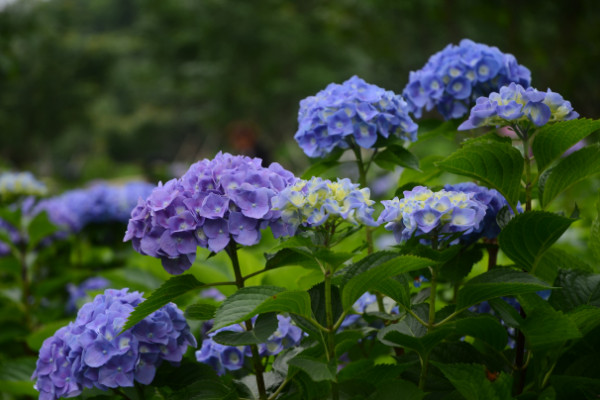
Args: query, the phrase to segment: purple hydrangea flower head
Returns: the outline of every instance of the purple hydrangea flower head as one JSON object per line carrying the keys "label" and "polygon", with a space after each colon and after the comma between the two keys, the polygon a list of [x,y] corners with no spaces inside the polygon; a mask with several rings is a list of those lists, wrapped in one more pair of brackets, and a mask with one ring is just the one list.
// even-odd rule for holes
{"label": "purple hydrangea flower head", "polygon": [[91,277],[82,282],[78,286],[70,282],[67,286],[67,290],[69,294],[69,298],[67,302],[66,308],[67,312],[72,313],[77,312],[77,303],[80,299],[84,299],[87,295],[87,291],[99,290],[104,289],[110,286],[110,281],[102,277]]}
{"label": "purple hydrangea flower head", "polygon": [[130,292],[126,289],[119,290],[107,289],[103,294],[99,295],[91,302],[84,305],[79,311],[75,321],[60,329],[51,337],[45,340],[40,350],[36,368],[32,378],[37,380],[35,387],[40,393],[40,399],[54,400],[63,397],[74,397],[81,393],[84,388],[96,387],[105,390],[122,386],[134,386],[134,380],[143,384],[150,384],[154,377],[157,367],[165,360],[172,362],[180,362],[188,346],[196,347],[196,341],[181,311],[172,303],[151,314],[131,329],[119,335],[120,331],[128,317],[135,307],[144,300],[139,292]]}
{"label": "purple hydrangea flower head", "polygon": [[465,38],[457,46],[451,44],[431,57],[422,69],[410,73],[409,82],[403,91],[403,95],[410,107],[410,111],[420,118],[424,108],[428,111],[435,107],[447,120],[459,118],[465,115],[476,98],[488,94],[513,81],[524,86],[529,86],[531,79],[530,71],[524,66],[517,64],[515,57],[510,54],[502,53],[498,48],[476,43]]}
{"label": "purple hydrangea flower head", "polygon": [[27,196],[43,196],[47,194],[47,187],[43,183],[39,181],[29,172],[4,172],[0,174],[0,201],[5,202],[10,202],[17,198]]}
{"label": "purple hydrangea flower head", "polygon": [[326,180],[319,177],[314,177],[309,180],[298,180],[295,184],[288,187],[273,198],[273,209],[280,211],[282,220],[291,227],[292,233],[300,226],[320,226],[331,218],[340,218],[355,225],[362,224],[370,226],[378,226],[372,217],[374,201],[370,199],[370,192],[368,188],[361,188],[346,178],[335,181]]}
{"label": "purple hydrangea flower head", "polygon": [[385,223],[386,229],[392,231],[398,243],[404,242],[414,236],[429,236],[432,232],[436,233],[440,242],[444,241],[446,237],[456,233],[469,234],[479,228],[486,214],[486,205],[474,198],[474,194],[455,191],[449,191],[443,190],[436,192],[422,186],[416,186],[413,190],[404,192],[404,198],[400,200],[397,196],[394,200],[381,201],[385,208],[378,218],[378,223]]}
{"label": "purple hydrangea flower head", "polygon": [[521,123],[532,124],[537,128],[553,122],[570,120],[578,118],[579,114],[574,111],[569,101],[564,100],[562,96],[548,89],[546,93],[530,87],[526,88],[516,83],[511,83],[506,86],[502,86],[498,92],[492,92],[486,97],[479,97],[471,110],[470,117],[457,128],[461,131],[486,126],[508,126]]}
{"label": "purple hydrangea flower head", "polygon": [[262,229],[270,226],[276,238],[290,233],[288,227],[281,223],[280,212],[272,209],[272,198],[288,186],[294,184],[297,178],[291,173],[276,163],[264,168],[260,159],[241,156],[233,156],[227,153],[218,153],[213,160],[204,159],[192,165],[182,177],[157,186],[145,200],[141,200],[133,209],[124,241],[131,240],[135,250],[142,254],[160,258],[165,269],[172,274],[180,274],[189,269],[195,259],[198,245],[217,253],[233,242],[246,246],[254,245],[260,241]]}
{"label": "purple hydrangea flower head", "polygon": [[[251,355],[251,351],[250,346],[229,346],[220,344],[214,341],[214,336],[218,333],[224,331],[243,332],[244,328],[240,324],[235,324],[230,326],[224,327],[208,334],[206,338],[203,340],[201,349],[195,352],[197,361],[210,365],[216,371],[218,375],[223,375],[227,371],[233,371],[242,368],[244,364],[245,357]],[[285,349],[299,344],[304,335],[301,329],[292,324],[291,318],[277,314],[278,324],[278,329],[268,338],[266,342],[259,345],[259,355],[263,357],[275,355]]]}
{"label": "purple hydrangea flower head", "polygon": [[92,223],[127,222],[132,211],[136,206],[138,199],[147,197],[155,186],[144,182],[131,182],[122,186],[113,186],[102,183],[87,188],[68,191],[61,195],[43,200],[36,205],[32,212],[36,214],[42,211],[46,211],[51,222],[60,227],[67,233],[76,233],[80,231],[87,225]]}
{"label": "purple hydrangea flower head", "polygon": [[[468,234],[461,237],[461,241],[466,243],[475,241],[482,237],[488,239],[495,239],[501,230],[496,220],[497,214],[503,207],[508,206],[508,202],[499,192],[494,189],[489,189],[471,182],[466,182],[453,185],[445,185],[444,190],[451,191],[469,193],[473,195],[473,199],[483,203],[486,207],[485,217],[479,227]],[[522,212],[521,204],[517,204],[517,211]]]}
{"label": "purple hydrangea flower head", "polygon": [[299,127],[294,137],[305,153],[310,157],[323,157],[336,148],[349,149],[350,140],[354,140],[360,147],[372,149],[380,135],[386,138],[392,135],[405,140],[416,141],[418,127],[408,115],[408,105],[401,96],[366,82],[356,75],[341,84],[330,84],[322,91],[301,101],[298,119]]}

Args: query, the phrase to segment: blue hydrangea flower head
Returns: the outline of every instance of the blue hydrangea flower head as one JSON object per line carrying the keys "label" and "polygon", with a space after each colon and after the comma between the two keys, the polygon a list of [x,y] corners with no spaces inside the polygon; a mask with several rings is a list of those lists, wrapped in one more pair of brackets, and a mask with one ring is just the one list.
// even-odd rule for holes
{"label": "blue hydrangea flower head", "polygon": [[486,126],[509,126],[523,123],[527,125],[531,124],[536,127],[540,127],[550,123],[575,119],[579,117],[578,113],[574,111],[569,101],[564,100],[562,96],[548,89],[546,93],[530,87],[526,88],[518,84],[510,83],[509,85],[501,87],[498,92],[492,92],[486,97],[479,97],[471,110],[469,118],[459,126],[457,130],[466,130]]}
{"label": "blue hydrangea flower head", "polygon": [[67,302],[66,309],[68,313],[75,313],[77,310],[77,302],[81,300],[86,298],[88,291],[104,289],[110,286],[110,281],[102,277],[92,277],[85,280],[78,285],[71,283],[67,284],[67,291],[69,294],[69,298]]}
{"label": "blue hydrangea flower head", "polygon": [[[472,194],[474,199],[482,203],[486,206],[486,214],[479,228],[475,229],[469,234],[461,237],[461,241],[467,243],[475,241],[482,237],[488,239],[495,239],[501,230],[496,220],[497,214],[503,207],[508,206],[508,202],[499,192],[494,189],[489,189],[471,182],[466,182],[453,185],[445,185],[444,188],[447,191],[463,192]],[[523,211],[520,204],[516,206],[519,213]]]}
{"label": "blue hydrangea flower head", "polygon": [[76,233],[80,231],[86,226],[93,223],[127,222],[132,209],[136,206],[138,199],[147,197],[155,186],[144,182],[131,182],[121,186],[114,186],[103,183],[94,185],[88,188],[68,191],[61,195],[43,200],[36,205],[32,212],[36,214],[42,211],[46,211],[51,222],[60,227],[67,233]]}
{"label": "blue hydrangea flower head", "polygon": [[17,198],[27,196],[43,196],[47,194],[47,189],[46,185],[39,181],[29,172],[4,172],[0,174],[0,201],[5,202],[10,202]]}
{"label": "blue hydrangea flower head", "polygon": [[[216,371],[218,375],[222,375],[229,371],[233,371],[238,370],[243,367],[245,358],[252,355],[250,346],[228,346],[217,343],[213,339],[216,334],[223,331],[243,332],[244,328],[239,324],[235,324],[217,330],[208,334],[208,335],[202,342],[202,346],[200,350],[196,351],[196,360],[209,365]],[[277,315],[278,323],[278,328],[266,341],[258,346],[259,354],[260,358],[279,354],[283,350],[290,347],[297,346],[301,341],[304,335],[301,329],[292,324],[291,318],[281,315]],[[256,320],[255,316],[252,320]]]}
{"label": "blue hydrangea flower head", "polygon": [[188,346],[196,347],[196,341],[181,311],[172,303],[151,314],[131,329],[119,335],[120,331],[128,317],[135,307],[144,300],[140,293],[123,290],[107,289],[103,294],[96,296],[93,302],[87,303],[79,310],[76,320],[65,327],[61,328],[51,337],[45,340],[40,350],[33,379],[37,379],[35,387],[40,393],[39,399],[52,400],[64,397],[73,397],[79,395],[83,389],[95,387],[104,390],[111,388],[134,386],[134,380],[143,384],[150,384],[154,378],[157,367],[165,360],[172,362],[180,362]]}
{"label": "blue hydrangea flower head", "polygon": [[404,196],[401,200],[397,197],[392,200],[381,201],[385,208],[378,218],[378,223],[385,223],[386,229],[392,231],[398,243],[402,243],[414,236],[430,236],[433,232],[437,235],[440,242],[444,241],[446,237],[456,233],[469,234],[480,227],[486,212],[486,205],[473,198],[474,194],[455,191],[449,191],[443,190],[436,192],[422,186],[417,186],[410,191],[405,191]]}
{"label": "blue hydrangea flower head", "polygon": [[374,201],[370,199],[370,192],[368,188],[361,188],[346,178],[339,178],[334,182],[317,177],[313,177],[309,180],[299,180],[293,185],[286,188],[273,198],[273,209],[280,211],[283,222],[287,224],[293,234],[299,226],[307,226],[314,227],[322,225],[330,218],[340,218],[355,225],[362,224],[370,226],[378,226],[372,217]]}
{"label": "blue hydrangea flower head", "polygon": [[371,305],[376,303],[377,299],[375,295],[369,292],[365,292],[353,305],[353,310],[357,313],[348,315],[342,322],[340,326],[343,329],[350,327],[350,326],[359,324],[362,320],[362,314],[366,312],[367,308]]}
{"label": "blue hydrangea flower head", "polygon": [[354,140],[361,148],[373,148],[379,136],[386,138],[392,135],[402,139],[412,141],[416,140],[418,127],[412,120],[408,114],[408,106],[402,97],[379,87],[365,82],[356,75],[341,84],[331,83],[322,91],[301,101],[298,118],[299,127],[294,137],[305,153],[310,157],[323,157],[336,148],[348,149],[350,140]]}
{"label": "blue hydrangea flower head", "polygon": [[529,86],[531,79],[530,71],[526,67],[519,65],[513,55],[501,52],[498,48],[477,43],[464,38],[457,46],[450,44],[441,51],[433,55],[422,69],[410,72],[409,82],[403,91],[403,95],[409,105],[411,111],[420,119],[424,108],[428,111],[435,107],[443,115],[446,120],[459,118],[465,115],[476,98],[486,95],[513,81],[524,86]]}
{"label": "blue hydrangea flower head", "polygon": [[233,156],[227,153],[218,153],[213,160],[204,159],[192,165],[182,177],[157,186],[145,200],[140,200],[132,211],[124,241],[131,240],[135,250],[142,254],[160,258],[165,269],[172,274],[180,274],[189,269],[195,259],[198,245],[216,253],[222,250],[232,241],[241,245],[250,246],[260,242],[261,230],[271,226],[275,238],[290,234],[287,226],[281,222],[280,212],[272,209],[271,202],[273,197],[290,185],[294,184],[297,178],[278,164],[273,162],[269,167],[263,167],[261,159],[242,156]]}

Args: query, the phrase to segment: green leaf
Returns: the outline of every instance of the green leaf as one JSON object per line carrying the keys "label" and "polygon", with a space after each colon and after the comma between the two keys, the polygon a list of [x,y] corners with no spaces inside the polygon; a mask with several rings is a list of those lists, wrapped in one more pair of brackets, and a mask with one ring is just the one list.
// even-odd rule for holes
{"label": "green leaf", "polygon": [[206,303],[199,303],[188,306],[185,311],[185,315],[186,319],[191,320],[209,320],[214,318],[217,307],[215,305]]}
{"label": "green leaf", "polygon": [[[213,331],[249,319],[252,316],[255,309],[268,299],[284,291],[283,288],[272,286],[254,286],[242,288],[226,299],[223,302],[217,310],[215,316]],[[250,317],[245,317],[249,315]]]}
{"label": "green leaf", "polygon": [[454,321],[453,325],[455,332],[458,336],[463,336],[467,335],[483,341],[487,343],[495,349],[499,351],[503,350],[507,343],[508,337],[506,329],[501,324],[497,318],[487,315],[479,315],[471,317],[459,319]]}
{"label": "green leaf", "polygon": [[334,365],[330,365],[318,359],[301,354],[289,360],[288,364],[303,371],[309,375],[312,380],[316,382],[325,381],[336,381],[336,370]]}
{"label": "green leaf", "polygon": [[595,259],[600,259],[600,197],[596,203],[596,209],[597,215],[592,224],[590,234],[589,244]]}
{"label": "green leaf", "polygon": [[564,158],[554,167],[544,183],[543,192],[540,200],[543,207],[545,207],[558,195],[576,183],[600,172],[600,145],[592,145],[575,152]]}
{"label": "green leaf", "polygon": [[483,253],[480,247],[475,246],[473,247],[464,249],[453,258],[441,265],[439,278],[445,280],[455,283],[461,282],[470,272],[473,266],[483,258]]}
{"label": "green leaf", "polygon": [[371,266],[363,272],[353,276],[343,288],[342,297],[342,303],[345,310],[349,310],[357,299],[370,288],[389,278],[403,273],[425,268],[435,263],[428,259],[412,256],[400,256],[382,263]]}
{"label": "green leaf", "polygon": [[520,189],[520,183],[524,165],[523,158],[519,151],[510,144],[487,138],[489,140],[476,139],[469,141],[461,148],[443,160],[437,163],[438,167],[446,171],[478,180],[485,186],[496,189],[506,198],[512,209],[516,210]]}
{"label": "green leaf", "polygon": [[421,119],[419,122],[418,135],[419,141],[427,139],[440,134],[449,133],[456,133],[457,127],[460,125],[461,121],[452,119],[450,120],[444,121],[436,119]]}
{"label": "green leaf", "polygon": [[[325,302],[325,288],[324,281],[314,286],[308,292],[310,297],[312,312],[317,322],[318,322],[323,326],[327,326],[327,322],[326,309],[327,305]],[[331,302],[333,321],[337,321],[343,311],[342,304],[341,306],[340,292],[338,287],[332,284],[331,291]]]}
{"label": "green leaf", "polygon": [[466,283],[458,292],[456,310],[462,310],[480,302],[502,296],[511,296],[526,293],[530,293],[551,288],[548,284],[527,273],[507,268],[501,268],[497,267],[482,274],[477,276]]}
{"label": "green leaf", "polygon": [[554,282],[557,276],[559,269],[572,269],[587,272],[591,272],[593,269],[580,258],[576,255],[560,249],[558,248],[551,248],[545,252],[537,264],[536,272],[536,276],[547,282],[552,283]]}
{"label": "green leaf", "polygon": [[399,145],[391,145],[384,150],[376,154],[373,160],[379,167],[393,172],[397,166],[402,166],[402,167],[419,171],[419,161],[417,157],[405,148]]}
{"label": "green leaf", "polygon": [[45,339],[51,336],[59,329],[64,326],[68,325],[71,319],[62,320],[56,321],[51,322],[38,329],[26,337],[26,343],[32,350],[39,351]]}
{"label": "green leaf", "polygon": [[283,248],[275,253],[269,254],[265,252],[266,263],[265,265],[266,269],[272,269],[274,268],[292,265],[297,265],[308,268],[317,269],[320,267],[313,257],[309,255],[303,250],[292,248]]}
{"label": "green leaf", "polygon": [[573,310],[568,313],[569,318],[575,323],[579,331],[585,336],[599,325],[600,325],[600,308],[592,306],[580,306]]}
{"label": "green leaf", "polygon": [[242,332],[224,331],[220,332],[213,336],[214,341],[221,344],[231,346],[241,346],[265,343],[270,336],[277,330],[278,325],[278,321],[275,313],[268,313],[259,315],[252,330]]}
{"label": "green leaf", "polygon": [[210,380],[204,379],[195,382],[179,390],[170,396],[169,399],[174,400],[235,400],[239,399],[234,386],[225,384],[218,380]]}
{"label": "green leaf", "polygon": [[30,378],[36,366],[36,359],[32,357],[24,357],[22,358],[15,358],[4,360],[0,365],[0,386],[2,394],[9,394],[17,396],[28,396],[37,397],[39,393],[33,388],[33,383]]}
{"label": "green leaf", "polygon": [[410,292],[409,279],[406,278],[406,274],[405,274],[385,280],[381,281],[374,285],[372,288],[389,297],[395,301],[399,304],[405,307],[410,307]]}
{"label": "green leaf", "polygon": [[550,382],[557,392],[557,399],[583,399],[594,400],[598,398],[598,393],[600,393],[600,379],[595,379],[582,376],[558,375],[552,375],[550,378]]}
{"label": "green leaf", "polygon": [[593,274],[582,271],[574,270],[566,270],[560,269],[554,285],[561,288],[560,290],[555,290],[552,294],[550,302],[556,309],[564,311],[570,311],[581,305],[588,305],[600,307],[600,274]]}
{"label": "green leaf", "polygon": [[574,321],[560,311],[554,310],[547,301],[534,294],[519,296],[519,301],[528,316],[521,321],[520,328],[527,340],[531,349],[536,350],[555,348],[566,341],[572,339],[579,339],[582,335]]}
{"label": "green leaf", "polygon": [[422,400],[426,394],[413,383],[402,379],[393,379],[395,380],[390,380],[379,383],[376,387],[377,394],[373,397],[368,399],[377,400],[397,400],[400,392],[402,400]]}
{"label": "green leaf", "polygon": [[253,287],[242,288],[225,300],[217,310],[214,323],[213,331],[237,323],[247,320],[258,314],[273,312],[286,312],[298,315],[306,318],[310,318],[312,314],[311,309],[310,298],[307,292],[303,291],[286,291],[282,288],[271,286],[257,286]]}
{"label": "green leaf", "polygon": [[420,161],[420,167],[423,172],[409,169],[403,171],[399,181],[397,185],[402,186],[410,182],[419,182],[425,185],[443,173],[435,164],[445,157],[438,155],[431,155],[422,158]]}
{"label": "green leaf", "polygon": [[343,270],[343,275],[341,281],[343,287],[350,279],[359,274],[363,273],[370,268],[374,267],[395,258],[400,257],[400,253],[391,251],[379,251],[368,255],[364,257],[358,261],[352,264]]}
{"label": "green leaf", "polygon": [[466,400],[503,400],[512,399],[511,395],[512,377],[505,373],[500,373],[499,377],[493,382],[487,378],[486,370],[484,365],[476,364],[464,364],[460,363],[448,364],[444,364],[436,362],[430,362],[437,367],[459,392],[463,395]]}
{"label": "green leaf", "polygon": [[132,327],[136,324],[155,311],[159,309],[180,296],[190,291],[207,286],[200,282],[192,274],[186,274],[171,278],[157,289],[143,302],[136,307],[129,317],[121,332],[123,332]]}
{"label": "green leaf", "polygon": [[573,120],[560,122],[544,126],[536,134],[532,145],[532,149],[538,166],[538,171],[542,172],[569,149],[578,142],[600,128],[600,120],[577,119]]}
{"label": "green leaf", "polygon": [[28,230],[29,241],[28,245],[30,249],[34,248],[38,245],[40,241],[54,233],[58,231],[58,227],[52,223],[49,219],[46,211],[42,211],[33,218],[28,225],[27,232]]}
{"label": "green leaf", "polygon": [[504,253],[510,258],[519,266],[535,274],[537,265],[545,251],[549,249],[560,237],[574,221],[574,220],[548,212],[540,211],[531,211],[520,214],[513,218],[500,234],[498,238],[499,244]]}

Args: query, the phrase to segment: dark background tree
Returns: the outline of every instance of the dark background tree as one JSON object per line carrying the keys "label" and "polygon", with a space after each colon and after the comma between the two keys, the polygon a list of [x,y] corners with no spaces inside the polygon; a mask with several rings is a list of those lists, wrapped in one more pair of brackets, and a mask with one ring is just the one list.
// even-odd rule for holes
{"label": "dark background tree", "polygon": [[543,90],[549,87],[571,101],[582,116],[600,118],[600,75],[596,74],[600,55],[600,9],[595,0],[474,2],[469,0],[377,1],[341,0],[336,2],[263,0],[256,2],[225,0],[51,0],[47,1],[19,0],[0,11],[0,155],[4,165],[19,169],[29,168],[41,175],[54,175],[71,181],[141,172],[155,176],[174,174],[173,162],[185,165],[201,157],[211,157],[220,149],[258,154],[296,169],[306,165],[306,159],[293,142],[299,100],[325,87],[329,82],[340,82],[355,74],[382,87],[401,93],[410,71],[421,68],[431,54],[465,37],[494,46],[512,54],[532,71],[533,86]]}

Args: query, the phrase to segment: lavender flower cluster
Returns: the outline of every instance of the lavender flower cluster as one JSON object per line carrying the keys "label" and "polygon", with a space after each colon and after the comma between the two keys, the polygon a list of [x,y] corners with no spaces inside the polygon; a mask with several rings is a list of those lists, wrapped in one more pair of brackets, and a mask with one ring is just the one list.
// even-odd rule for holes
{"label": "lavender flower cluster", "polygon": [[[210,365],[219,375],[223,375],[227,371],[233,371],[238,370],[243,367],[245,358],[252,356],[250,346],[230,346],[219,344],[212,339],[218,333],[224,331],[243,332],[244,328],[238,324],[222,328],[208,334],[207,338],[203,340],[201,349],[196,352],[196,359],[200,362]],[[278,323],[278,328],[268,339],[265,343],[258,345],[259,355],[261,357],[271,356],[279,354],[284,349],[298,345],[303,337],[303,333],[301,329],[292,324],[290,317],[277,315]]]}
{"label": "lavender flower cluster", "polygon": [[73,313],[77,311],[77,302],[81,300],[86,298],[88,291],[104,289],[110,286],[110,281],[102,277],[92,277],[85,280],[78,285],[72,284],[74,283],[69,283],[66,288],[69,295],[69,298],[66,305],[66,311],[69,313]]}
{"label": "lavender flower cluster", "polygon": [[[18,229],[8,222],[0,218],[0,232],[2,232],[5,240],[9,240],[13,244],[17,245],[23,242],[23,238]],[[11,252],[11,249],[8,243],[3,242],[5,241],[0,240],[0,257],[8,256]]]}
{"label": "lavender flower cluster", "polygon": [[348,178],[340,179],[334,182],[317,177],[313,177],[309,180],[299,180],[293,185],[287,187],[273,198],[273,209],[281,211],[281,218],[288,226],[290,235],[294,234],[299,225],[316,227],[321,225],[331,218],[341,218],[355,225],[362,224],[370,226],[378,226],[372,217],[374,201],[370,199],[370,192],[368,188],[360,189],[358,184],[354,184]]}
{"label": "lavender flower cluster", "polygon": [[47,194],[47,189],[46,185],[39,181],[29,172],[4,172],[0,174],[0,201],[5,202],[9,202],[21,196],[43,196]]}
{"label": "lavender flower cluster", "polygon": [[128,289],[117,290],[109,289],[102,295],[97,295],[93,302],[85,304],[79,311],[75,321],[60,329],[43,343],[33,378],[37,380],[35,387],[40,393],[39,400],[53,400],[62,397],[73,397],[79,395],[84,388],[96,387],[104,390],[111,388],[133,386],[135,381],[149,385],[154,378],[157,367],[165,360],[172,362],[180,362],[188,346],[196,347],[196,342],[181,311],[172,303],[151,314],[131,329],[119,335],[120,331],[129,315],[137,305],[144,300],[139,292],[128,293]]}
{"label": "lavender flower cluster", "polygon": [[[508,206],[508,202],[499,192],[494,189],[489,189],[471,182],[465,182],[453,185],[445,185],[444,188],[447,191],[452,191],[472,194],[473,199],[485,205],[486,208],[485,215],[479,227],[475,229],[470,233],[462,236],[461,241],[467,243],[476,241],[480,238],[493,239],[497,237],[501,229],[498,224],[496,218],[498,213],[503,207]],[[517,212],[523,211],[519,203],[517,206]]]}
{"label": "lavender flower cluster", "polygon": [[546,93],[530,87],[526,89],[518,84],[512,83],[499,89],[499,93],[495,92],[490,93],[488,97],[479,97],[471,111],[469,118],[459,126],[457,130],[466,130],[484,126],[505,126],[524,122],[528,124],[532,123],[538,128],[550,122],[564,121],[578,118],[579,114],[574,111],[569,101],[565,101],[561,95],[548,89]]}
{"label": "lavender flower cluster", "polygon": [[501,52],[498,48],[476,43],[467,39],[463,39],[458,46],[449,45],[441,51],[433,55],[422,69],[410,73],[409,82],[403,91],[403,95],[415,116],[420,117],[424,108],[428,111],[435,107],[447,119],[459,118],[466,114],[474,100],[480,96],[484,96],[506,84],[513,82],[526,86],[530,86],[531,76],[530,72],[526,67],[519,65],[513,55]]}
{"label": "lavender flower cluster", "polygon": [[131,182],[122,186],[112,186],[105,184],[98,184],[86,189],[79,189],[68,191],[61,195],[40,201],[33,209],[33,215],[46,210],[51,222],[71,233],[79,232],[87,225],[92,223],[127,222],[129,215],[140,197],[145,199],[155,186],[144,182]]}
{"label": "lavender flower cluster", "polygon": [[348,315],[342,322],[340,326],[343,329],[350,327],[350,326],[359,324],[362,319],[362,314],[366,312],[367,308],[372,304],[376,303],[377,299],[375,295],[369,292],[365,292],[353,305],[353,310],[357,313]]}
{"label": "lavender flower cluster", "polygon": [[314,96],[310,96],[300,102],[300,107],[298,119],[299,127],[294,137],[305,153],[310,157],[322,157],[328,154],[335,148],[349,149],[349,141],[353,139],[361,148],[373,148],[379,136],[386,138],[392,135],[402,139],[412,141],[416,140],[418,127],[412,120],[408,114],[408,106],[402,97],[375,85],[369,84],[357,76],[353,76],[341,85],[332,83]]}
{"label": "lavender flower cluster", "polygon": [[172,274],[180,274],[189,268],[195,259],[197,246],[205,247],[216,253],[222,250],[232,241],[248,247],[259,242],[262,230],[270,226],[276,238],[288,234],[288,228],[280,221],[280,212],[271,209],[271,198],[296,181],[295,176],[277,163],[272,163],[268,168],[261,166],[261,159],[220,153],[212,160],[205,159],[192,165],[180,179],[174,179],[155,188],[145,201],[140,200],[132,212],[124,240],[131,240],[135,250],[142,254],[160,258],[165,269]]}
{"label": "lavender flower cluster", "polygon": [[404,191],[404,198],[400,200],[396,197],[392,200],[382,202],[385,208],[378,218],[378,223],[386,223],[386,229],[392,231],[398,243],[405,242],[413,236],[424,236],[435,232],[440,242],[454,233],[460,233],[466,235],[478,229],[486,214],[486,205],[475,199],[473,193],[443,190],[436,192],[422,186],[416,186],[412,191]]}

